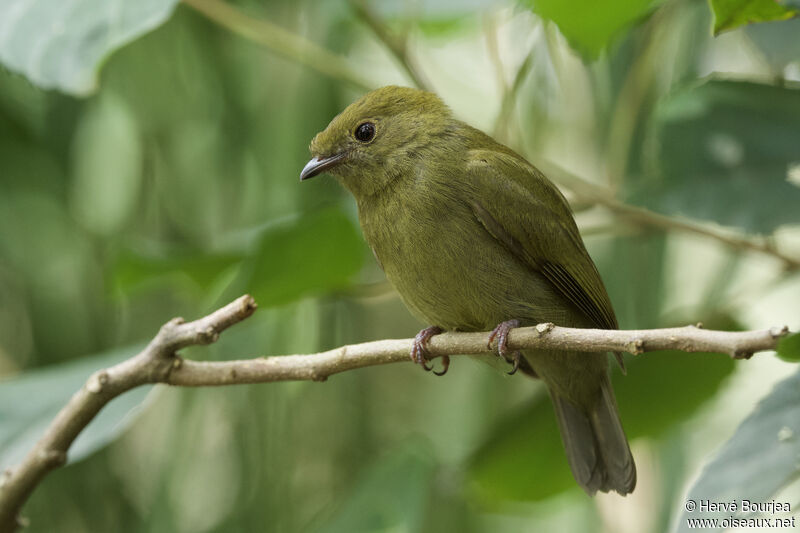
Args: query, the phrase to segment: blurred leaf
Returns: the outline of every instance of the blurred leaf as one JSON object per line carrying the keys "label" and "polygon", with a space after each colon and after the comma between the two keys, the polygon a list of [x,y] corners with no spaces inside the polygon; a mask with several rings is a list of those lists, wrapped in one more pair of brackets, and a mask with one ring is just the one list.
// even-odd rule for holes
{"label": "blurred leaf", "polygon": [[[698,480],[689,491],[687,497],[698,502],[702,499],[718,502],[740,501],[744,497],[754,502],[767,502],[777,491],[798,476],[798,457],[800,453],[800,371],[778,383],[767,396],[763,398],[737,429],[733,436],[705,467]],[[724,518],[741,514],[727,511],[716,513],[703,511],[701,515],[699,510],[693,513],[683,512],[672,530],[679,532],[689,531],[687,518]]]}
{"label": "blurred leaf", "polygon": [[73,140],[73,176],[71,198],[72,211],[85,227],[98,234],[107,235],[117,232],[133,212],[137,204],[142,168],[142,150],[136,121],[125,104],[111,93],[105,93],[103,97],[93,102],[82,116]]}
{"label": "blurred leaf", "polygon": [[710,0],[711,8],[714,15],[714,34],[717,35],[722,32],[730,30],[746,24],[783,20],[790,18],[798,14],[793,10],[782,6],[775,0]]}
{"label": "blurred leaf", "polygon": [[261,305],[278,305],[289,302],[307,294],[346,287],[359,270],[364,260],[364,246],[362,238],[350,218],[341,211],[334,209],[328,209],[316,212],[307,213],[294,222],[270,227],[261,239],[254,257],[245,265],[244,270],[249,278],[249,291]]}
{"label": "blurred leaf", "polygon": [[317,529],[318,533],[347,533],[410,532],[419,531],[422,527],[432,482],[435,471],[435,464],[431,456],[431,451],[423,447],[416,447],[409,449],[395,450],[383,456],[381,460],[370,468],[359,482],[344,504],[327,524]]}
{"label": "blurred leaf", "polygon": [[[692,353],[671,350],[643,354],[632,361],[626,360],[628,376],[615,375],[613,381],[623,425],[629,438],[648,437],[659,437],[675,425],[688,420],[698,408],[715,395],[724,381],[734,371],[735,363],[729,356],[704,352]],[[674,394],[678,389],[681,394]]]}
{"label": "blurred leaf", "polygon": [[[41,436],[54,417],[93,372],[113,365],[132,356],[140,350],[143,346],[132,346],[77,360],[71,362],[28,371],[8,380],[0,381],[0,468],[6,468],[19,462]],[[151,387],[139,387],[115,399],[99,413],[75,441],[68,455],[69,461],[74,462],[84,458],[115,439],[135,418],[132,414],[137,406],[141,404]]]}
{"label": "blurred leaf", "polygon": [[536,14],[555,23],[573,48],[590,58],[596,58],[622,30],[632,25],[639,19],[643,18],[664,0],[614,0],[600,3],[589,0],[524,0]]}
{"label": "blurred leaf", "polygon": [[800,219],[796,206],[800,204],[800,187],[788,181],[789,171],[800,159],[800,127],[800,88],[772,86],[748,82],[713,80],[694,87],[677,91],[660,103],[656,112],[657,133],[660,176],[639,183],[634,199],[654,209],[670,214],[675,212],[757,232],[770,232],[780,224],[795,223]]}
{"label": "blurred leaf", "polygon": [[[627,359],[628,375],[623,377],[615,368],[612,378],[624,427],[629,438],[648,437],[658,437],[675,425],[687,420],[700,406],[715,395],[724,381],[735,370],[736,362],[727,355],[703,352],[689,353],[676,350],[667,350],[648,353]],[[745,329],[728,315],[710,316],[704,323],[706,327],[717,330],[730,331],[740,331]],[[675,395],[675,390],[681,390],[681,395]]]}
{"label": "blurred leaf", "polygon": [[538,501],[577,486],[569,469],[553,411],[548,397],[542,395],[531,405],[513,414],[502,421],[488,439],[474,455],[467,469],[473,494],[484,506],[494,507],[505,501]]}
{"label": "blurred leaf", "polygon": [[795,333],[780,340],[777,349],[777,356],[784,360],[791,362],[800,362],[800,333]]}
{"label": "blurred leaf", "polygon": [[[19,133],[11,127],[11,123],[17,124],[25,131],[37,137],[42,136],[46,131],[47,115],[50,101],[47,93],[33,89],[27,79],[0,67],[0,136],[3,140],[0,145],[4,144],[8,140],[12,140],[12,133]],[[7,125],[2,114],[6,114],[9,120]]]}
{"label": "blurred leaf", "polygon": [[667,240],[664,234],[652,233],[647,235],[627,236],[614,238],[608,250],[597,257],[599,268],[617,314],[618,320],[622,328],[632,329],[656,327],[661,317],[661,303],[664,299],[664,285],[665,259],[667,255]]}
{"label": "blurred leaf", "polygon": [[38,86],[46,89],[55,88],[74,95],[86,95],[96,88],[96,72],[101,62],[116,49],[160,25],[170,16],[178,0],[141,0],[133,3],[123,0],[76,0],[69,2],[54,0],[8,0],[0,4],[0,61],[12,70],[22,73]]}
{"label": "blurred leaf", "polygon": [[234,253],[212,253],[188,250],[184,251],[175,250],[164,256],[151,255],[136,253],[131,251],[123,253],[118,257],[113,269],[114,285],[123,290],[127,290],[141,284],[163,276],[186,276],[200,287],[205,289],[211,285],[217,278],[229,268],[242,261],[245,255]]}

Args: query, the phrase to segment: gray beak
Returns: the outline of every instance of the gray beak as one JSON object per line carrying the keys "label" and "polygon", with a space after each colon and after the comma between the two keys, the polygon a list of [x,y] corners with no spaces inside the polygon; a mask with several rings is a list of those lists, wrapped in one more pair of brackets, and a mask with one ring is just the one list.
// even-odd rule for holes
{"label": "gray beak", "polygon": [[342,152],[328,157],[315,157],[310,160],[301,171],[300,177],[300,181],[312,178],[325,171],[335,166],[345,158],[346,153]]}

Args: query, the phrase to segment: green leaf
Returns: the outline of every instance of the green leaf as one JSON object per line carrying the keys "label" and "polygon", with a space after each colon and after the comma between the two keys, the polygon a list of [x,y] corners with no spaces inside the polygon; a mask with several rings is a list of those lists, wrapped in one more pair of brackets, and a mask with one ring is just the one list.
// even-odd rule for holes
{"label": "green leaf", "polygon": [[255,255],[242,267],[249,279],[248,290],[261,305],[281,305],[306,295],[347,287],[362,265],[365,254],[363,241],[359,232],[349,217],[338,209],[326,209],[312,213],[308,213],[289,223],[270,226],[262,236]]}
{"label": "green leaf", "polygon": [[532,10],[541,17],[554,22],[573,48],[590,58],[596,58],[609,44],[617,36],[625,29],[633,25],[638,20],[643,18],[664,0],[612,0],[604,2],[597,2],[590,0],[525,0]]}
{"label": "green leaf", "polygon": [[157,278],[166,276],[175,277],[185,276],[201,288],[207,288],[222,274],[228,269],[241,262],[246,256],[242,253],[213,253],[194,250],[183,250],[175,249],[164,255],[145,254],[132,251],[126,251],[117,258],[113,268],[113,278],[115,286],[123,290],[127,290]]}
{"label": "green leaf", "polygon": [[472,496],[489,508],[495,508],[504,502],[539,501],[577,486],[567,464],[557,425],[549,399],[543,395],[530,405],[506,418],[490,433],[490,437],[478,450],[470,461],[468,471]]}
{"label": "green leaf", "polygon": [[431,451],[423,447],[414,447],[406,449],[394,450],[369,469],[332,519],[315,531],[319,533],[338,533],[411,532],[420,530],[424,520],[428,497],[435,472],[435,464],[431,457]]}
{"label": "green leaf", "polygon": [[775,0],[710,0],[711,8],[714,15],[714,34],[717,35],[722,32],[730,30],[746,24],[783,20],[797,16],[797,11],[783,6]]}
{"label": "green leaf", "polygon": [[776,352],[777,350],[777,356],[786,361],[793,362],[800,362],[800,333],[794,333],[780,340]]}
{"label": "green leaf", "polygon": [[[537,501],[577,487],[568,467],[552,407],[548,398],[543,397],[501,421],[488,439],[473,456],[469,468],[473,494],[485,505],[494,506],[504,501]],[[644,437],[658,438],[678,424],[686,420],[704,403],[716,394],[726,377],[732,373],[735,363],[730,357],[718,354],[664,351],[648,353],[626,361],[628,376],[614,372],[612,378],[623,426],[629,439]],[[726,322],[710,324],[716,327],[732,326]]]}
{"label": "green leaf", "polygon": [[[16,377],[0,382],[0,468],[6,468],[18,463],[42,435],[49,424],[74,393],[80,389],[91,374],[99,369],[106,368],[130,357],[139,351],[143,346],[132,346],[62,364],[25,372]],[[68,454],[69,461],[74,462],[86,457],[115,439],[135,418],[134,413],[152,387],[135,388],[110,402],[77,438]]]}
{"label": "green leaf", "polygon": [[800,140],[800,88],[792,86],[779,87],[748,82],[712,80],[701,85],[676,91],[658,105],[655,116],[656,128],[654,143],[657,148],[659,171],[652,173],[652,177],[637,183],[633,199],[655,210],[670,214],[679,213],[757,232],[770,232],[782,224],[797,223],[800,219],[796,206],[800,204],[800,186],[790,181],[790,170],[798,164]]}
{"label": "green leaf", "polygon": [[125,103],[108,92],[101,98],[93,101],[82,115],[73,142],[73,176],[70,202],[73,212],[86,228],[97,234],[106,236],[116,233],[133,214],[138,200],[142,168],[142,149],[136,122]]}
{"label": "green leaf", "polygon": [[178,0],[75,0],[67,2],[56,0],[6,0],[0,4],[0,61],[10,69],[24,75],[32,82],[42,88],[54,88],[73,95],[83,96],[93,91],[97,84],[97,71],[102,61],[116,49],[159,26],[171,15]]}
{"label": "green leaf", "polygon": [[[736,362],[727,355],[708,353],[689,353],[671,350],[644,354],[627,363],[628,376],[615,375],[613,381],[623,425],[629,438],[658,437],[676,425],[688,419],[698,408],[715,395],[725,380],[734,370]],[[674,394],[678,389],[681,394]]]}
{"label": "green leaf", "polygon": [[689,531],[688,518],[726,518],[730,516],[742,516],[741,508],[736,512],[725,511],[718,513],[699,510],[699,500],[709,500],[713,502],[740,502],[744,498],[754,502],[766,502],[780,489],[797,477],[800,452],[800,371],[776,384],[772,391],[762,400],[741,424],[731,438],[705,467],[698,480],[688,492],[687,499],[698,503],[698,508],[693,512],[683,512],[672,530],[678,532]]}

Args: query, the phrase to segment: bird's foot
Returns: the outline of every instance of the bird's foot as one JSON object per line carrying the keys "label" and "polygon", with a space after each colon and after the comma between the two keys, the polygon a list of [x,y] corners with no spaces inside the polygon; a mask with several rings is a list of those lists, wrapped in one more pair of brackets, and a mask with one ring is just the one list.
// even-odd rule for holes
{"label": "bird's foot", "polygon": [[520,362],[522,355],[520,351],[514,351],[513,355],[511,360],[506,359],[506,361],[512,364],[512,369],[506,373],[509,375],[513,375],[519,370]]}
{"label": "bird's foot", "polygon": [[[427,345],[432,337],[443,332],[442,328],[435,326],[431,326],[422,330],[415,336],[410,356],[413,361],[421,366],[426,371],[431,371],[433,367],[428,365],[429,359],[429,353]],[[433,373],[438,376],[443,376],[448,370],[450,361],[449,356],[442,356],[443,369],[440,371],[434,371]]]}
{"label": "bird's foot", "polygon": [[497,339],[497,355],[503,357],[508,363],[513,365],[512,370],[508,372],[509,376],[515,374],[519,368],[521,356],[521,352],[517,351],[510,355],[508,347],[508,336],[511,330],[520,326],[520,321],[516,319],[506,321],[502,322],[495,327],[489,336],[487,347],[491,348],[493,342]]}

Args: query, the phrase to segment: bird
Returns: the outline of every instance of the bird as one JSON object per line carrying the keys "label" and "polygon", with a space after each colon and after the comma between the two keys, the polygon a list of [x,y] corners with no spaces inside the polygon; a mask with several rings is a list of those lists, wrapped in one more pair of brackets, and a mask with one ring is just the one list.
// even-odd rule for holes
{"label": "bird", "polygon": [[[311,158],[300,173],[300,181],[328,172],[355,197],[361,230],[378,263],[410,312],[429,325],[416,335],[410,357],[429,371],[428,346],[431,337],[444,331],[491,331],[488,341],[516,370],[545,383],[552,401],[568,463],[576,481],[591,497],[598,491],[629,495],[636,485],[636,467],[620,418],[608,371],[608,354],[527,349],[511,353],[508,348],[508,335],[512,328],[547,323],[568,327],[618,329],[618,323],[606,289],[580,235],[571,208],[562,193],[542,172],[513,150],[457,118],[437,94],[413,88],[388,85],[365,94],[342,111],[310,143]],[[444,369],[436,374],[445,373],[450,360],[443,358]]]}

